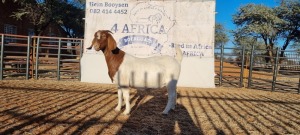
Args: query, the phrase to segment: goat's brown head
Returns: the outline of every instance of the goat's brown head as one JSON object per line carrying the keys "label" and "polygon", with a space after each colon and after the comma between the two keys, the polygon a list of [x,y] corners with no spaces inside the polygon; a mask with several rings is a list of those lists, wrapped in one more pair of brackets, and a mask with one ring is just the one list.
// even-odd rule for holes
{"label": "goat's brown head", "polygon": [[93,45],[95,50],[97,51],[102,50],[104,53],[106,49],[109,51],[114,50],[117,46],[116,47],[116,42],[113,38],[111,34],[112,34],[112,32],[108,30],[97,30],[99,31],[95,32],[93,42],[92,40],[92,45]]}

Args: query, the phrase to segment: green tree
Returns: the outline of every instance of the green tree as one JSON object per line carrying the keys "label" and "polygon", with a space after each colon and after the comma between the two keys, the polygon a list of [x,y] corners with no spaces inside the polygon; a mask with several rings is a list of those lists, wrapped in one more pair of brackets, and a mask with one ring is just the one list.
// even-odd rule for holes
{"label": "green tree", "polygon": [[[236,43],[248,42],[245,40],[249,40],[248,44],[252,41],[256,41],[255,43],[259,45],[261,43],[257,43],[257,41],[262,42],[267,50],[266,54],[273,58],[274,52],[271,50],[275,49],[276,45],[284,50],[290,45],[294,43],[299,42],[299,25],[300,15],[299,17],[300,12],[299,7],[300,9],[299,1],[289,0],[285,0],[279,7],[271,8],[261,5],[249,4],[240,8],[238,12],[233,16],[233,22],[239,27],[234,31],[236,40],[243,40]],[[283,45],[278,45],[279,40],[285,41]],[[284,52],[282,52],[280,56],[284,56]],[[272,58],[271,60],[272,64],[274,62]]]}
{"label": "green tree", "polygon": [[63,8],[64,6],[64,13],[60,15],[58,22],[58,23],[65,31],[68,36],[71,37],[75,38],[76,37],[83,37],[84,31],[84,21],[83,19],[85,14],[84,11],[81,6],[83,5],[76,6],[72,5],[74,4],[64,3]]}
{"label": "green tree", "polygon": [[221,46],[226,44],[229,40],[229,39],[226,33],[226,30],[222,24],[218,23],[216,23],[215,28],[215,47],[221,47]]}
{"label": "green tree", "polygon": [[[248,4],[248,5],[241,7],[237,13],[233,16],[233,21],[238,27],[238,28],[234,33],[238,34],[240,36],[236,39],[240,39],[240,37],[245,37],[248,39],[255,40],[255,42],[261,40],[264,44],[267,50],[267,54],[270,56],[274,56],[272,49],[274,49],[274,48],[279,36],[279,24],[285,23],[275,14],[275,13],[273,9],[262,5]],[[274,62],[272,58],[272,63]]]}
{"label": "green tree", "polygon": [[20,0],[16,3],[22,5],[23,8],[18,9],[18,11],[13,13],[12,17],[16,18],[21,20],[24,17],[28,18],[30,21],[29,23],[33,24],[34,28],[33,27],[35,35],[41,35],[50,24],[57,24],[61,26],[70,37],[81,37],[83,33],[84,26],[83,19],[82,21],[84,14],[84,4],[82,4],[77,0]]}
{"label": "green tree", "polygon": [[[279,32],[280,34],[280,38],[284,40],[284,42],[282,46],[282,50],[286,50],[289,45],[291,45],[295,48],[299,48],[300,38],[300,1],[298,0],[286,0],[281,2],[281,6],[275,7],[274,10],[278,17],[284,21],[284,23],[281,23],[279,27],[281,28]],[[282,57],[284,56],[284,52],[281,52],[280,56]]]}
{"label": "green tree", "polygon": [[20,20],[24,17],[28,18],[30,21],[29,23],[33,24],[34,28],[33,27],[35,35],[41,35],[46,28],[52,23],[55,23],[56,19],[57,19],[59,14],[62,13],[61,2],[56,0],[46,0],[42,1],[36,0],[21,0],[23,1],[18,1],[18,5],[19,3],[23,8],[18,9],[18,11],[13,13],[12,17],[13,17]]}

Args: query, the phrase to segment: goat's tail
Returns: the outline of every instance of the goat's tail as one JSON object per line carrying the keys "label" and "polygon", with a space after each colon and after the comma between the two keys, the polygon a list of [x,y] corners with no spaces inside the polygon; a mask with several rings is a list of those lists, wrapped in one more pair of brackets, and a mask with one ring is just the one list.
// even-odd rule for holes
{"label": "goat's tail", "polygon": [[175,58],[180,64],[181,62],[183,57],[182,50],[181,50],[179,45],[173,45],[175,46],[176,54]]}

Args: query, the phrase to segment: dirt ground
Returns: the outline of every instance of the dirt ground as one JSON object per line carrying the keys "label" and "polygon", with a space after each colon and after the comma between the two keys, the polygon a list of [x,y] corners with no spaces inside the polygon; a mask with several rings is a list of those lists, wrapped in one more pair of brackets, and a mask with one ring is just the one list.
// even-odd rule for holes
{"label": "dirt ground", "polygon": [[289,134],[300,135],[300,94],[261,91],[248,89],[236,88],[217,88],[213,89],[193,88],[183,88],[181,87],[177,89],[178,96],[176,109],[165,116],[161,114],[166,104],[167,100],[166,90],[163,89],[137,93],[134,89],[131,92],[132,111],[130,115],[124,115],[120,112],[113,111],[117,101],[116,87],[113,85],[109,85],[86,83],[75,81],[51,81],[41,80],[37,81],[31,80],[4,80],[0,82],[0,135],[13,134],[18,135],[22,134],[26,135],[35,134],[33,135],[51,134],[55,135],[82,134],[90,135],[97,134],[157,134],[161,135],[166,134],[188,134],[227,135],[232,134],[236,135],[251,134]]}

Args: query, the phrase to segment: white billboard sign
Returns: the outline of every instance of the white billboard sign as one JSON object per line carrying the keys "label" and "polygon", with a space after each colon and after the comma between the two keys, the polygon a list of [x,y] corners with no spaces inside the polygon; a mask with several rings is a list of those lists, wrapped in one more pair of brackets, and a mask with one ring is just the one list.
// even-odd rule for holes
{"label": "white billboard sign", "polygon": [[[84,43],[85,48],[89,47],[96,31],[99,30],[109,30],[113,32],[113,36],[117,42],[119,48],[126,52],[138,57],[148,57],[160,55],[169,55],[174,56],[174,52],[173,45],[180,45],[184,56],[182,63],[182,68],[178,86],[193,87],[214,87],[214,36],[215,14],[215,0],[209,0],[150,0],[86,0],[85,39]],[[81,62],[82,82],[112,83],[107,74],[107,68],[103,53],[85,49]]]}

